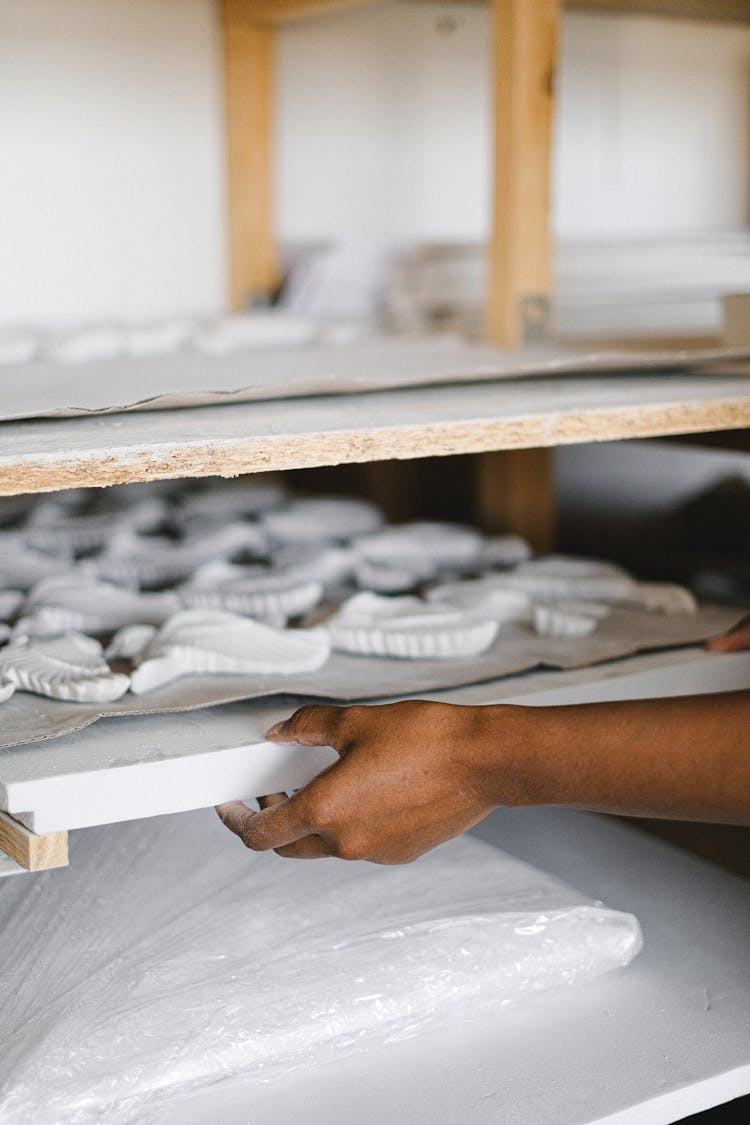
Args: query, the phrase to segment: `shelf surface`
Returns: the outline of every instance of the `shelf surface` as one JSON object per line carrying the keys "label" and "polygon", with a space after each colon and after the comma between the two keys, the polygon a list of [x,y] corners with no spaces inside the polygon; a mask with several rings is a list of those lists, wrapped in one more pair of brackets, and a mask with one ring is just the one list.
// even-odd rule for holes
{"label": "shelf surface", "polygon": [[741,374],[705,374],[562,377],[409,389],[89,417],[8,422],[0,427],[0,495],[171,478],[237,474],[387,459],[397,459],[736,429],[750,426],[750,378]]}
{"label": "shelf surface", "polygon": [[250,1125],[260,1119],[271,1125],[300,1120],[309,1125],[379,1125],[386,1121],[425,1125],[588,1125],[661,1125],[750,1092],[750,977],[746,967],[750,934],[750,884],[608,818],[556,808],[496,811],[475,833],[523,860],[549,871],[612,907],[635,912],[644,929],[645,949],[627,969],[566,992],[549,993],[467,1026],[454,1024],[427,1035],[382,1047],[315,1071],[299,1071],[278,1082],[212,1087],[210,1093],[178,1100],[160,1112],[159,1125],[201,1125],[209,1116],[229,1125]]}
{"label": "shelf surface", "polygon": [[[336,758],[332,749],[282,746],[265,742],[265,730],[290,714],[306,700],[287,696],[175,714],[104,719],[80,732],[0,751],[0,806],[36,832],[45,833],[195,809],[234,799],[300,787]],[[573,671],[544,671],[443,691],[421,693],[422,697],[455,703],[484,704],[502,701],[541,706],[747,689],[750,684],[750,653],[716,654],[693,648],[632,657]]]}

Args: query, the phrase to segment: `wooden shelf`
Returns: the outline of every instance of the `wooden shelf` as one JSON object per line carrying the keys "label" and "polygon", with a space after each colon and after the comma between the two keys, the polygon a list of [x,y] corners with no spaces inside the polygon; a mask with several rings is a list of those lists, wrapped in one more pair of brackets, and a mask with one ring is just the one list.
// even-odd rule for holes
{"label": "wooden shelf", "polygon": [[[715,21],[750,22],[750,8],[745,0],[693,0],[563,0],[564,8],[631,14],[639,14]],[[378,0],[225,0],[235,13],[249,22],[271,25],[276,25],[335,11],[370,6]],[[475,7],[482,5],[482,0],[451,0]]]}
{"label": "wooden shelf", "polygon": [[312,398],[2,424],[0,459],[0,495],[171,478],[240,474],[345,463],[556,446],[574,443],[738,429],[750,425],[750,378],[737,375],[649,375],[544,378]]}

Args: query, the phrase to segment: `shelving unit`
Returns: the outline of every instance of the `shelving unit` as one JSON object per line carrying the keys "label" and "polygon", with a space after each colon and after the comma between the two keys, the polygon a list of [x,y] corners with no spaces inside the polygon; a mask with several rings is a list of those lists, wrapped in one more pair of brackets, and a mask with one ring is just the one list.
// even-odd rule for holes
{"label": "shelving unit", "polygon": [[[560,444],[750,428],[750,374],[703,374],[686,376],[595,376],[419,389],[71,419],[1,423],[0,495],[181,477],[224,475],[463,453],[482,454],[477,480],[480,511],[486,525],[536,526],[538,543],[551,535],[552,510],[548,450]],[[748,1010],[745,992],[728,1003],[718,997],[739,974],[739,920],[749,917],[747,893],[739,883],[644,839],[624,841],[623,830],[588,817],[578,850],[573,842],[581,822],[574,814],[549,811],[496,818],[487,835],[576,882],[585,890],[637,910],[654,930],[653,955],[600,993],[590,991],[561,1005],[549,997],[529,1014],[517,1012],[500,1037],[505,1065],[488,1046],[484,1078],[468,1057],[471,1033],[453,1062],[446,1047],[446,1115],[432,1121],[665,1121],[750,1091],[750,1052],[736,1042]],[[553,78],[560,3],[555,0],[493,0],[496,68],[495,135],[497,161],[487,336],[499,344],[516,345],[537,328],[549,288],[548,187]],[[278,281],[278,260],[273,238],[271,174],[274,36],[279,23],[357,4],[355,0],[221,0],[225,61],[232,304],[241,309],[252,291],[273,289]],[[407,1088],[416,1114],[425,1103],[434,1064],[406,1045],[401,1056],[379,1052],[374,1063],[341,1067],[338,1082],[296,1079],[279,1090],[252,1091],[254,1117],[262,1102],[266,1120],[289,1120],[314,1091],[322,1121],[384,1120],[394,1109],[375,1097],[371,1117],[362,1116],[360,1093],[369,1084],[382,1090],[382,1065],[418,1078]],[[667,693],[701,680],[717,690],[745,677],[747,660],[711,662],[713,680],[696,656],[689,675],[679,661],[668,675],[652,665],[629,664],[635,684],[601,669],[572,684],[545,672],[524,701],[565,702],[588,697],[613,698],[668,682]],[[694,0],[575,1],[570,6],[700,17],[706,6]],[[696,950],[712,936],[704,921],[713,908],[727,934],[705,980],[690,991],[689,973],[700,968]],[[592,1034],[601,1037],[602,1081],[591,1082],[585,1049],[559,1051],[559,1041]],[[686,925],[678,939],[695,954],[671,977],[670,926]],[[747,3],[729,0],[712,5],[711,18],[750,19]],[[224,1120],[241,1122],[247,1117],[247,1094],[227,1102]],[[238,749],[221,743],[206,753],[206,777],[217,774],[214,758]],[[683,1037],[664,1065],[659,1058],[676,1027]],[[78,749],[72,748],[64,784],[76,785]],[[717,1017],[709,1020],[702,987],[717,993]],[[680,891],[680,911],[664,903],[666,887]],[[579,1066],[579,1089],[565,1081],[564,1067]],[[543,1117],[537,1095],[556,1084]],[[710,1040],[714,1049],[701,1060],[701,1044]],[[561,1095],[565,1111],[551,1113]],[[346,1076],[357,1078],[355,1097]],[[683,1066],[682,1048],[693,1053]]]}

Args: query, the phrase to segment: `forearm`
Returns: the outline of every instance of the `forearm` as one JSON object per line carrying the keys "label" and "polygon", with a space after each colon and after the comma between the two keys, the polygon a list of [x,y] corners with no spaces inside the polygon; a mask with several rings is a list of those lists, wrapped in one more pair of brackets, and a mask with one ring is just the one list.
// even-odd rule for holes
{"label": "forearm", "polygon": [[750,691],[681,698],[544,708],[499,706],[487,709],[492,739],[497,739],[494,758],[489,750],[487,783],[496,804],[507,804],[509,791],[513,794],[513,803],[568,806],[638,816],[750,823]]}

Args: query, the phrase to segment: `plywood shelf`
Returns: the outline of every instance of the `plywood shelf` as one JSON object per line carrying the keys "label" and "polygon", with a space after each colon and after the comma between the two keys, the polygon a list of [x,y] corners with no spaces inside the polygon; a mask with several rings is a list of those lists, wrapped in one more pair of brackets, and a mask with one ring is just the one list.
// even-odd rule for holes
{"label": "plywood shelf", "polygon": [[264,402],[1,424],[0,495],[173,478],[239,474],[356,462],[556,446],[572,443],[739,429],[750,425],[750,378],[744,376],[699,374],[545,378]]}

